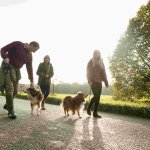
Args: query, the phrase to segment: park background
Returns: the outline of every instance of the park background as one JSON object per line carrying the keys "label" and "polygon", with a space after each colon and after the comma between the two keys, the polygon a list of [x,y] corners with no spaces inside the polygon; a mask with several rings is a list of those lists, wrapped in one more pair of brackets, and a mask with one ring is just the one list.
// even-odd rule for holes
{"label": "park background", "polygon": [[[113,83],[112,82],[112,77],[109,68],[109,63],[108,59],[113,53],[121,36],[125,31],[128,25],[130,19],[135,16],[141,5],[146,4],[147,0],[112,0],[114,1],[106,0],[93,0],[95,1],[87,0],[75,0],[77,1],[71,0],[54,0],[56,1],[48,0],[14,0],[12,3],[12,0],[0,0],[0,14],[1,22],[0,35],[2,35],[0,41],[0,48],[11,42],[19,40],[23,42],[28,43],[33,40],[40,42],[40,50],[33,54],[34,82],[37,83],[37,78],[36,71],[39,63],[43,61],[43,57],[48,54],[51,58],[51,62],[53,65],[55,74],[52,80],[55,84],[64,83],[86,83],[86,67],[87,63],[92,56],[94,50],[98,48],[101,52],[106,68],[109,84]],[[20,82],[24,84],[30,84],[28,79],[25,64],[21,70],[22,74],[22,78]],[[0,61],[2,61],[1,57]]]}
{"label": "park background", "polygon": [[[86,67],[87,63],[92,56],[94,49],[100,49],[105,65],[110,87],[107,90],[104,86],[102,95],[107,95],[103,101],[103,96],[101,99],[101,105],[103,110],[111,111],[124,112],[146,117],[149,117],[150,111],[149,102],[150,94],[150,82],[149,77],[150,73],[149,36],[149,31],[150,23],[149,19],[150,11],[150,0],[121,0],[112,0],[114,1],[106,0],[97,0],[93,1],[87,0],[80,1],[78,0],[74,1],[66,0],[62,1],[58,0],[54,1],[46,0],[44,2],[40,0],[4,0],[0,0],[0,8],[1,25],[0,34],[3,35],[1,39],[0,46],[1,47],[13,41],[18,41],[29,42],[34,40],[40,42],[40,50],[33,54],[34,83],[36,84],[38,79],[36,72],[39,63],[43,61],[43,57],[48,54],[51,58],[54,69],[54,76],[52,79],[52,84],[51,91],[57,104],[59,104],[63,98],[56,95],[54,93],[74,94],[80,91],[91,94],[86,78]],[[22,76],[20,83],[20,91],[27,86],[29,86],[29,82],[25,65],[21,70]]]}

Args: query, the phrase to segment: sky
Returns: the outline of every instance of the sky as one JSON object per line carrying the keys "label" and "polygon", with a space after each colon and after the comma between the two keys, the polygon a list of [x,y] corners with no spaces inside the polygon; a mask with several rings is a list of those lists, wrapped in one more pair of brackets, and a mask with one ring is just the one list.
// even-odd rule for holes
{"label": "sky", "polygon": [[[0,36],[1,34],[0,43],[0,48],[11,42],[16,41],[21,41],[27,43],[33,41],[37,41],[40,45],[40,49],[35,53],[33,53],[33,61],[34,83],[37,83],[38,77],[36,73],[39,63],[43,62],[43,58],[45,55],[49,55],[54,69],[54,76],[52,80],[55,84],[63,82],[68,83],[72,83],[76,82],[81,83],[87,83],[86,74],[86,66],[89,60],[92,56],[95,49],[99,49],[101,52],[105,66],[108,80],[111,85],[112,79],[111,74],[109,68],[109,62],[108,57],[112,56],[114,50],[117,45],[118,41],[127,28],[128,23],[131,18],[135,16],[141,5],[146,4],[148,0],[0,0],[0,15],[1,21]],[[25,64],[21,70],[22,78],[19,83],[30,83],[28,79]],[[0,63],[2,60],[0,57]]]}

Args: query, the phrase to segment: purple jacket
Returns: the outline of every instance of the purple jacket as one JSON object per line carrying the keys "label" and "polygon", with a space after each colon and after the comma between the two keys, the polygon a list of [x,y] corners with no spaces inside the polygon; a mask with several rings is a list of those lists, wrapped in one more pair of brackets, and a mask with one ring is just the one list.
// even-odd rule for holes
{"label": "purple jacket", "polygon": [[3,59],[8,58],[9,58],[10,62],[9,63],[13,66],[18,69],[22,68],[23,65],[26,64],[26,66],[28,74],[28,77],[32,83],[33,81],[33,76],[32,59],[32,53],[27,50],[25,46],[25,45],[26,44],[19,41],[15,41],[7,45],[2,48],[1,49],[1,56]]}

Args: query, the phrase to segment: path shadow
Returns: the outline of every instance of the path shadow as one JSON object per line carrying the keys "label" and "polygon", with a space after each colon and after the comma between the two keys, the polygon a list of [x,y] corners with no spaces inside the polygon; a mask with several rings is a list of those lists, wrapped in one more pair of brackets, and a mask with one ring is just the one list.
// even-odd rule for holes
{"label": "path shadow", "polygon": [[[105,150],[104,147],[103,139],[101,133],[100,127],[99,126],[98,121],[100,121],[100,119],[98,119],[87,117],[83,122],[83,134],[81,144],[82,149],[85,150],[89,149],[89,150],[93,149],[91,150]],[[90,132],[91,130],[92,132],[92,133]],[[94,120],[91,120],[92,119]]]}
{"label": "path shadow", "polygon": [[0,6],[5,6],[3,7],[7,6],[14,5],[26,2],[29,0],[0,0]]}

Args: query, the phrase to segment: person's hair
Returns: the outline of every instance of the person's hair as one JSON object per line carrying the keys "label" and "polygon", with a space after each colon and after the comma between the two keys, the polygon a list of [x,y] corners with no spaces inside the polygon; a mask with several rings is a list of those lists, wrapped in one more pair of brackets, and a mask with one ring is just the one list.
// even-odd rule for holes
{"label": "person's hair", "polygon": [[92,58],[93,66],[98,65],[103,69],[104,68],[103,59],[101,58],[101,54],[99,50],[94,50],[93,54],[96,53],[98,53],[100,57],[98,57],[100,58],[95,60],[94,57]]}
{"label": "person's hair", "polygon": [[44,58],[44,61],[47,57],[50,61],[50,56],[48,55],[47,54]]}
{"label": "person's hair", "polygon": [[34,41],[33,41],[28,44],[38,48],[40,47],[38,42]]}

